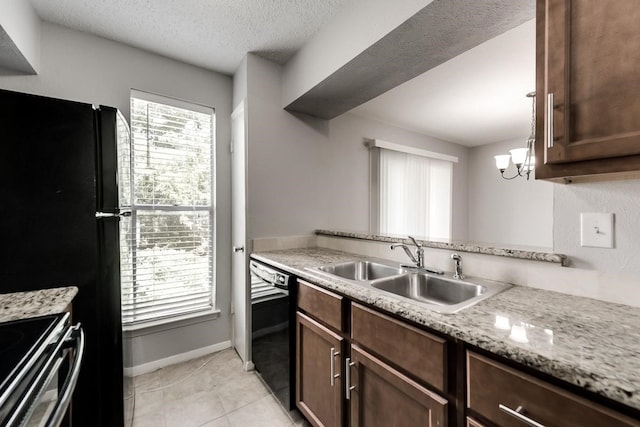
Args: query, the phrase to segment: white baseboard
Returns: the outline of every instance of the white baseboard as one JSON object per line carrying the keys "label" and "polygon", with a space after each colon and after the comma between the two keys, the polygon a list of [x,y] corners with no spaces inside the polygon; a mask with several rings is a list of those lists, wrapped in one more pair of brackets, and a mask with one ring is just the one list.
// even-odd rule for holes
{"label": "white baseboard", "polygon": [[162,359],[157,360],[139,365],[124,368],[124,375],[128,377],[133,377],[175,364],[183,362],[212,353],[226,349],[231,347],[231,341],[225,341],[216,344],[175,355]]}

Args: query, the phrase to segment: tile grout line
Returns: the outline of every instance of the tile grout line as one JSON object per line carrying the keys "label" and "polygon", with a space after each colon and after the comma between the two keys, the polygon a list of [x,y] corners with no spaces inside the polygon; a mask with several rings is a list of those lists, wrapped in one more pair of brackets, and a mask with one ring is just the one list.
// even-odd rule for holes
{"label": "tile grout line", "polygon": [[[256,371],[245,371],[240,368],[239,374],[249,374],[258,379],[258,382],[263,389],[259,390],[255,387],[256,392],[266,392],[264,395],[254,398],[238,407],[226,412],[220,396],[216,396],[220,402],[223,410],[223,414],[200,423],[197,427],[202,427],[210,423],[214,423],[222,418],[226,418],[228,424],[232,425],[229,416],[246,409],[248,406],[253,405],[265,399],[265,404],[270,408],[274,403],[284,415],[284,421],[288,427],[297,425],[290,412],[286,410],[273,392],[269,388],[260,374]],[[164,391],[182,383],[190,379],[199,371],[209,364],[221,358],[223,351],[212,354],[211,357],[199,366],[191,370],[188,374],[176,381],[153,388],[149,389],[140,388],[135,392],[141,395],[159,392],[164,394]],[[134,425],[145,425],[145,417],[152,415],[146,414],[140,416],[136,416],[138,411],[134,411]],[[164,409],[161,413],[156,412],[156,416],[161,417],[165,427],[168,426],[168,415]],[[231,378],[218,386],[228,386],[233,383]],[[159,375],[161,369],[154,372]],[[219,389],[219,393],[225,389]],[[215,363],[210,366],[216,366]]]}
{"label": "tile grout line", "polygon": [[[168,384],[152,389],[144,390],[144,389],[139,392],[141,394],[150,393],[154,392],[161,391],[170,387],[172,387],[185,381],[189,379],[194,374],[198,371],[203,368],[209,363],[218,357],[222,351],[213,354],[210,358],[201,365],[196,368],[183,378],[180,379],[172,383]],[[154,373],[162,370],[168,367],[155,370]],[[176,364],[170,365],[167,367],[178,365]],[[187,364],[188,362],[182,362]],[[137,391],[134,393],[138,393]]]}

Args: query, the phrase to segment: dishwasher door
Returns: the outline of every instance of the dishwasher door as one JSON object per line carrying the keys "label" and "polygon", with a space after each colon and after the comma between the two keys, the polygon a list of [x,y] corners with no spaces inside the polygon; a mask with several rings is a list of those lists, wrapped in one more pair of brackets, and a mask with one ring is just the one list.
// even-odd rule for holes
{"label": "dishwasher door", "polygon": [[294,401],[293,384],[295,377],[293,368],[294,330],[292,326],[293,314],[292,292],[294,288],[294,278],[289,275],[264,264],[250,260],[252,315],[252,360],[257,371],[284,407],[288,410],[294,409]]}

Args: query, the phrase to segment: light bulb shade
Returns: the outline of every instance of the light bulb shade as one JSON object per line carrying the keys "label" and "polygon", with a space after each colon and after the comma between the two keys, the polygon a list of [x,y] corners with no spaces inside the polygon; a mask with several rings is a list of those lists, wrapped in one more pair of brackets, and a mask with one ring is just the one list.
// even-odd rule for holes
{"label": "light bulb shade", "polygon": [[500,170],[504,170],[508,168],[510,162],[511,156],[511,155],[506,154],[508,155],[498,155],[494,156],[496,163],[496,168]]}
{"label": "light bulb shade", "polygon": [[517,165],[521,165],[525,162],[528,152],[528,148],[518,148],[510,150],[510,151],[513,163]]}

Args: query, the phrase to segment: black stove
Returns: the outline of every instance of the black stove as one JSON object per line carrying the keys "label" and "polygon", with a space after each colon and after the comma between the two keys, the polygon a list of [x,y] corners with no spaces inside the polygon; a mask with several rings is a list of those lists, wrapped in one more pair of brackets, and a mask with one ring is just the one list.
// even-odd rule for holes
{"label": "black stove", "polygon": [[55,365],[54,360],[63,360],[58,354],[62,347],[63,341],[70,335],[64,331],[69,328],[68,321],[70,316],[67,314],[53,315],[0,323],[0,425],[39,425],[28,422],[28,418],[32,416],[38,405],[38,400],[47,389],[49,379],[43,373]]}
{"label": "black stove", "polygon": [[22,320],[0,323],[0,396],[6,388],[11,380],[43,343],[46,338],[54,328],[59,319],[59,315],[53,315]]}

